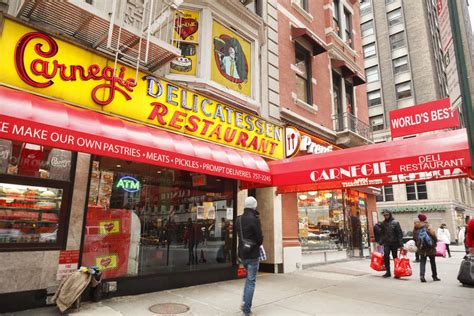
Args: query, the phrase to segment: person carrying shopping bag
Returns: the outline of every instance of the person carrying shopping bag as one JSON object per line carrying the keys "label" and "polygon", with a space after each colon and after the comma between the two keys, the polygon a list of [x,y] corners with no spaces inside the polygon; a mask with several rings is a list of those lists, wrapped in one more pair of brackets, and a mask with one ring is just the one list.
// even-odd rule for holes
{"label": "person carrying shopping bag", "polygon": [[442,224],[438,229],[437,231],[437,235],[438,241],[444,242],[446,245],[446,250],[448,254],[449,257],[451,257],[450,249],[449,246],[451,242],[451,236],[446,224]]}
{"label": "person carrying shopping bag", "polygon": [[381,229],[380,244],[384,246],[384,261],[386,269],[386,273],[382,276],[385,278],[391,277],[390,262],[390,253],[392,253],[393,259],[397,258],[397,253],[399,248],[403,247],[403,233],[400,226],[399,222],[394,219],[391,212],[387,211],[383,211],[384,220],[381,224]]}
{"label": "person carrying shopping bag", "polygon": [[423,214],[419,214],[418,217],[419,221],[415,222],[413,234],[420,256],[420,281],[424,283],[426,282],[425,276],[426,264],[428,256],[430,260],[431,269],[432,273],[432,277],[434,281],[440,281],[437,274],[437,269],[435,259],[436,253],[436,249],[437,237],[435,232],[432,227],[427,221],[427,216]]}

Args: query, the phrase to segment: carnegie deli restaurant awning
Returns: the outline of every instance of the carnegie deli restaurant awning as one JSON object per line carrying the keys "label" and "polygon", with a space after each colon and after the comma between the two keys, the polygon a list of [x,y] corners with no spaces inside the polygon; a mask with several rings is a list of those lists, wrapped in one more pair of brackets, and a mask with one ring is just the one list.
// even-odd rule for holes
{"label": "carnegie deli restaurant awning", "polygon": [[48,99],[33,95],[29,93],[0,86],[0,138],[34,143],[69,150],[112,157],[126,160],[139,162],[229,178],[267,185],[271,185],[271,178],[267,162],[259,155],[225,147],[168,132],[143,125],[137,124],[114,117],[88,110],[70,106],[61,102]]}
{"label": "carnegie deli restaurant awning", "polygon": [[439,133],[383,143],[358,147],[316,155],[311,155],[278,161],[269,162],[270,169],[273,177],[273,185],[278,187],[279,193],[344,188],[353,188],[425,181],[464,177],[471,175],[471,162],[468,147],[466,129],[461,129],[452,131]]}

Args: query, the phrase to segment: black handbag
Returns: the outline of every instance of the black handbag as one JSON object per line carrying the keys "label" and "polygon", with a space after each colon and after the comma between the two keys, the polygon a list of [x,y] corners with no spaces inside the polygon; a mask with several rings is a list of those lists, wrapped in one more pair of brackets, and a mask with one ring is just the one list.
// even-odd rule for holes
{"label": "black handbag", "polygon": [[238,217],[238,218],[240,222],[239,224],[240,232],[240,240],[241,250],[243,255],[249,254],[252,250],[257,245],[256,242],[253,241],[248,239],[245,239],[243,235],[242,224],[241,216]]}

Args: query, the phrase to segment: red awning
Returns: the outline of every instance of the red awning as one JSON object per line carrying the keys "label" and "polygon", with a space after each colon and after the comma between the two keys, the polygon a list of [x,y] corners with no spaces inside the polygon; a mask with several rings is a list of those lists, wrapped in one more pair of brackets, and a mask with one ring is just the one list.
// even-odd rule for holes
{"label": "red awning", "polygon": [[313,51],[313,56],[323,53],[327,51],[327,45],[319,38],[307,28],[305,27],[298,27],[292,26],[291,29],[291,35],[293,40],[294,40],[298,38],[302,38],[308,42],[312,47]]}
{"label": "red awning", "polygon": [[256,154],[241,151],[179,135],[92,111],[71,106],[63,103],[4,87],[0,87],[0,138],[29,142],[53,147],[140,162],[201,173],[258,183],[271,184],[271,178],[268,165],[264,159]]}
{"label": "red awning", "polygon": [[269,164],[273,178],[273,185],[278,186],[280,192],[290,192],[314,190],[374,186],[421,181],[437,180],[467,176],[471,163],[468,147],[466,129],[454,130],[456,131],[445,132],[378,144],[358,147],[316,155],[312,155],[271,162]]}

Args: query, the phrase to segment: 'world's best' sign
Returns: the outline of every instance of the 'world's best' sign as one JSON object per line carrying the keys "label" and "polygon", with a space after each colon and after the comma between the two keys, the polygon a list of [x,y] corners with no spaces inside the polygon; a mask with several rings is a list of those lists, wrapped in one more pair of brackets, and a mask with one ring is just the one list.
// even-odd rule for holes
{"label": "'world's best' sign", "polygon": [[8,19],[5,19],[3,30],[0,35],[1,58],[0,69],[0,83],[6,84],[66,101],[93,110],[108,113],[178,133],[251,152],[274,159],[284,159],[283,127],[263,119],[257,116],[166,80],[140,72],[135,81],[135,70],[119,64],[114,69],[114,62],[95,53]]}
{"label": "'world's best' sign", "polygon": [[399,137],[448,128],[459,128],[460,126],[458,111],[451,111],[449,98],[445,98],[397,110],[391,111],[390,114],[390,128],[392,138]]}

